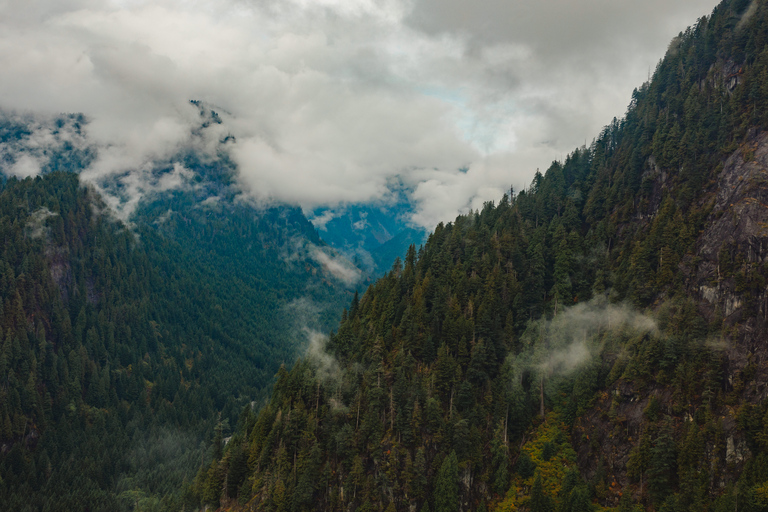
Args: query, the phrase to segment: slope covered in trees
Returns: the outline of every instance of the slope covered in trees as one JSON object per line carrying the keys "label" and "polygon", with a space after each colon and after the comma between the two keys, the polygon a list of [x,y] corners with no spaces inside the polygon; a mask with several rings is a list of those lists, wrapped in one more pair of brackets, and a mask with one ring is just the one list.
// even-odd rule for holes
{"label": "slope covered in trees", "polygon": [[[181,486],[210,455],[207,450],[216,424],[234,426],[241,407],[263,396],[280,364],[294,359],[301,326],[294,324],[296,301],[324,301],[331,310],[346,293],[314,260],[289,261],[282,252],[300,239],[321,243],[311,225],[298,210],[277,207],[262,211],[222,200],[216,209],[200,209],[190,193],[204,193],[203,186],[144,204],[130,226],[114,219],[97,194],[80,183],[76,174],[53,172],[34,179],[8,180],[0,184],[0,372],[0,503],[13,510],[117,510],[160,506],[178,508]],[[307,326],[322,326],[325,320],[307,314]]]}
{"label": "slope covered in trees", "polygon": [[411,248],[406,257],[350,305],[337,330],[315,354],[278,373],[271,400],[258,414],[244,408],[234,437],[197,476],[188,496],[191,503],[272,511],[335,510],[385,511],[532,510],[590,510],[611,505],[627,511],[643,505],[658,510],[760,510],[768,504],[765,385],[766,256],[768,140],[762,135],[768,125],[768,2],[727,0],[673,41],[650,81],[635,91],[624,119],[613,121],[588,148],[581,148],[534,178],[530,188],[436,228],[422,249]]}

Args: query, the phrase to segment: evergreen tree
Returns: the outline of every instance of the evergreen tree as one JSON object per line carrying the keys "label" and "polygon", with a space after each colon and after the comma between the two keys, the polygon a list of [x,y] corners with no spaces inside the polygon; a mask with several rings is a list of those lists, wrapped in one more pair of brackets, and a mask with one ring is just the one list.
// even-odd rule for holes
{"label": "evergreen tree", "polygon": [[531,512],[553,512],[554,509],[550,497],[544,493],[542,484],[541,475],[537,473],[532,486],[531,489],[528,508]]}
{"label": "evergreen tree", "polygon": [[458,464],[458,460],[455,451],[452,451],[448,457],[446,457],[440,468],[435,481],[435,489],[433,497],[434,507],[435,512],[457,512],[460,507],[459,497]]}

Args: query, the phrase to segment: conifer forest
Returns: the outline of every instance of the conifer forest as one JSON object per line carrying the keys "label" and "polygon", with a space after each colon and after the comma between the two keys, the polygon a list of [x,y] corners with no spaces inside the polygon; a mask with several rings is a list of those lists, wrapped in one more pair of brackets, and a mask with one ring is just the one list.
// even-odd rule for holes
{"label": "conifer forest", "polygon": [[[646,83],[637,84],[622,118],[615,118],[592,140],[535,175],[530,183],[434,227],[423,244],[413,243],[381,271],[365,273],[353,287],[329,274],[330,247],[299,206],[255,206],[239,198],[236,164],[224,154],[205,159],[192,152],[176,155],[195,171],[194,187],[142,200],[128,220],[114,215],[98,189],[80,177],[94,155],[83,149],[65,148],[35,177],[2,176],[0,192],[0,501],[6,510],[451,512],[768,511],[768,6],[766,0],[725,0],[674,39]],[[30,128],[12,116],[0,117],[0,142],[9,144],[28,136]],[[217,114],[200,105],[201,131],[217,124]],[[57,118],[61,127],[87,123],[74,113]]]}

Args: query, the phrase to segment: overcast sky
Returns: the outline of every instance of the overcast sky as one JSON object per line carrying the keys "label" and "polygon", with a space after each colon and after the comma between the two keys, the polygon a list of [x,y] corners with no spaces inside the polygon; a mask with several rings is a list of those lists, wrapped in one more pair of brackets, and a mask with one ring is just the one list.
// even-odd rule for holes
{"label": "overcast sky", "polygon": [[[219,131],[236,135],[237,143],[228,145],[240,171],[243,190],[257,198],[284,201],[311,208],[375,200],[387,196],[387,184],[398,178],[413,189],[414,222],[429,228],[487,200],[498,200],[511,185],[518,189],[529,182],[534,172],[591,140],[615,117],[623,116],[633,88],[646,80],[674,36],[714,8],[714,0],[333,0],[0,0],[0,108],[42,114],[82,112],[90,119],[86,138],[100,149],[90,177],[151,167],[151,163],[199,141],[190,136],[199,114],[188,100],[200,100],[217,110],[225,121]],[[34,163],[25,160],[24,174],[34,173]]]}

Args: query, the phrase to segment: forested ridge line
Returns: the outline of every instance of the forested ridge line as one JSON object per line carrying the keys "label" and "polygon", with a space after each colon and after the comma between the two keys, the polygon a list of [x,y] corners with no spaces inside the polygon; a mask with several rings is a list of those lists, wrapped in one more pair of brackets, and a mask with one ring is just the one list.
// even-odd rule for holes
{"label": "forested ridge line", "polygon": [[257,413],[244,408],[234,437],[209,465],[201,467],[190,491],[200,505],[270,511],[339,510],[384,511],[533,510],[596,510],[601,508],[672,510],[759,510],[768,503],[764,390],[765,278],[765,182],[768,112],[768,4],[726,0],[674,40],[649,81],[634,91],[626,116],[609,124],[589,147],[580,148],[533,179],[530,187],[436,228],[423,248],[411,247],[406,257],[350,304],[335,334],[291,369],[280,369],[269,405]]}
{"label": "forested ridge line", "polygon": [[[242,207],[214,214],[195,208],[191,198],[182,194],[150,203],[131,225],[116,219],[95,191],[81,183],[76,173],[54,171],[33,179],[8,179],[0,183],[0,423],[0,502],[15,510],[115,510],[160,507],[180,508],[184,479],[191,480],[198,465],[210,457],[209,446],[216,422],[234,423],[242,406],[264,397],[281,362],[291,362],[302,339],[296,339],[293,327],[284,325],[293,300],[312,297],[305,289],[319,270],[311,261],[306,268],[284,262],[279,256],[278,245],[306,231],[316,237],[306,218],[290,219],[290,212],[276,208],[262,212]],[[316,296],[331,302],[340,290],[315,284]],[[154,221],[163,213],[163,224]]]}

